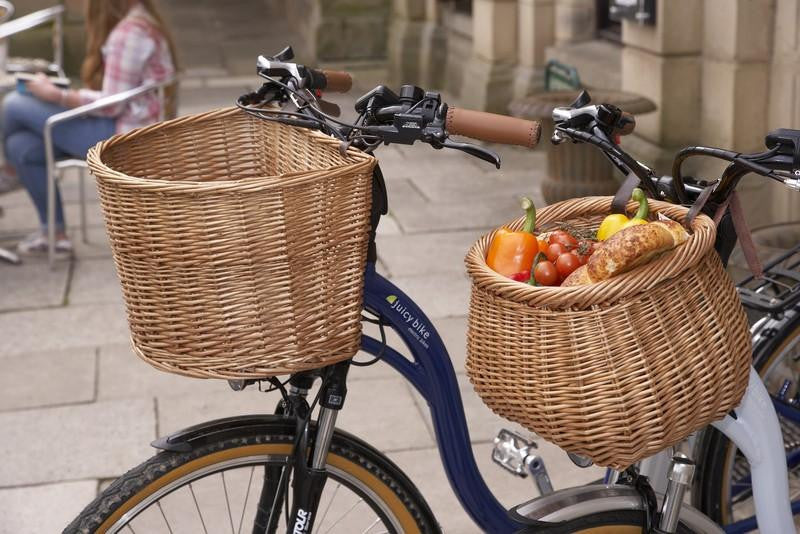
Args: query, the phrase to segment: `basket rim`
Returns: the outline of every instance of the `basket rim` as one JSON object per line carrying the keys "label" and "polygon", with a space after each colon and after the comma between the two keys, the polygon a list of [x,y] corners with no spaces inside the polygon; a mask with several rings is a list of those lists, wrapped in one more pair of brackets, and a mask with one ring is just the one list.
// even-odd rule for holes
{"label": "basket rim", "polygon": [[[87,155],[87,163],[96,179],[122,187],[161,192],[236,191],[245,190],[251,192],[302,184],[323,177],[334,178],[342,174],[358,173],[371,167],[376,159],[373,155],[348,146],[345,157],[354,159],[346,164],[317,169],[271,175],[253,176],[237,180],[191,181],[187,180],[175,181],[129,175],[114,169],[105,164],[102,159],[105,151],[118,145],[162,129],[224,118],[245,112],[236,107],[227,107],[202,113],[185,116],[135,129],[127,133],[114,135],[90,148]],[[331,146],[338,151],[339,141],[318,131],[286,125],[290,128],[296,128],[319,143]]]}
{"label": "basket rim", "polygon": [[[497,229],[481,237],[470,249],[465,258],[465,264],[473,285],[497,296],[520,304],[552,307],[560,309],[580,309],[602,304],[607,305],[644,292],[695,267],[712,248],[716,237],[716,226],[711,218],[700,213],[692,222],[690,236],[688,241],[644,265],[625,273],[593,284],[566,287],[554,286],[532,286],[509,279],[492,270],[486,263],[486,252]],[[571,199],[552,204],[538,211],[536,225],[590,215],[609,215],[613,196]],[[661,213],[676,221],[683,222],[690,208],[648,198],[651,213]],[[526,218],[521,217],[503,226],[515,230],[520,230]],[[632,211],[639,203],[630,202],[627,209]]]}

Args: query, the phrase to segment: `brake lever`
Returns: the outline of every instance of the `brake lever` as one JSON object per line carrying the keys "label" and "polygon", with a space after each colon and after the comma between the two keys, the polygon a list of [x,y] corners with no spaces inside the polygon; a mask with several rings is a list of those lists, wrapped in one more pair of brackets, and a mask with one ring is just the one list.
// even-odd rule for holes
{"label": "brake lever", "polygon": [[324,113],[331,116],[336,117],[340,117],[341,113],[340,106],[332,102],[327,101],[320,98],[316,100],[320,110]]}
{"label": "brake lever", "polygon": [[495,165],[497,169],[500,169],[501,161],[499,155],[494,152],[472,144],[456,142],[446,139],[437,143],[439,146],[434,145],[435,148],[449,148],[461,151]]}

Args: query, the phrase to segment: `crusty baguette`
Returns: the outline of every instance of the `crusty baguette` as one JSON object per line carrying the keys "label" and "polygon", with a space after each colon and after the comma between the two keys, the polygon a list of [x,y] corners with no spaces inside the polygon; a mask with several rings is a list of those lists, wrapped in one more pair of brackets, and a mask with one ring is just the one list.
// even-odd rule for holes
{"label": "crusty baguette", "polygon": [[588,273],[587,265],[582,265],[574,271],[562,282],[561,287],[575,286],[580,285],[586,285],[590,284],[594,282],[590,277]]}
{"label": "crusty baguette", "polygon": [[680,224],[674,221],[667,220],[632,226],[619,231],[606,240],[598,250],[593,253],[586,265],[586,274],[581,276],[581,283],[591,283],[604,280],[630,270],[649,261],[655,257],[685,242],[688,238],[688,234]]}

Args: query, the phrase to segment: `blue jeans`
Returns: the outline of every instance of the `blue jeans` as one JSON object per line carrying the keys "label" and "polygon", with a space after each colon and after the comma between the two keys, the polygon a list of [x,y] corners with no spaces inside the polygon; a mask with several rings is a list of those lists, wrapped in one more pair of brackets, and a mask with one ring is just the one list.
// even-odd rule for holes
{"label": "blue jeans", "polygon": [[[27,190],[37,210],[42,228],[46,232],[47,218],[47,178],[45,148],[43,134],[45,121],[52,115],[65,111],[63,107],[42,101],[32,96],[23,95],[15,91],[8,94],[3,101],[2,118],[2,131],[6,161],[16,170],[20,180]],[[115,122],[113,118],[99,117],[86,117],[74,119],[56,126],[53,131],[54,152],[57,158],[70,157],[85,159],[88,149],[100,141],[112,136],[115,132]],[[56,208],[55,219],[56,231],[63,231],[65,227],[63,208],[60,194],[56,188]]]}

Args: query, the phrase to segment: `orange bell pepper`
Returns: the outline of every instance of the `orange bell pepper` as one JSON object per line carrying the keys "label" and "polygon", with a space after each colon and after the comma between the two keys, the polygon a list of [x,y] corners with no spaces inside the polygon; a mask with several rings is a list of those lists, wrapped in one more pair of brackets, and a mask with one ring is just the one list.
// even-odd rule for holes
{"label": "orange bell pepper", "polygon": [[513,279],[524,279],[524,273],[529,274],[535,257],[539,250],[537,239],[533,233],[535,225],[536,214],[533,202],[528,197],[522,197],[521,204],[526,213],[525,223],[521,231],[516,232],[506,228],[501,228],[496,232],[489,249],[487,256],[487,265],[500,274]]}

